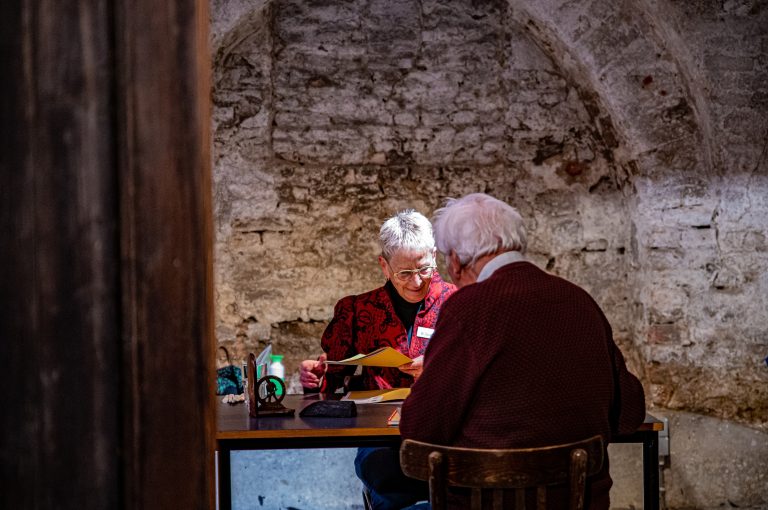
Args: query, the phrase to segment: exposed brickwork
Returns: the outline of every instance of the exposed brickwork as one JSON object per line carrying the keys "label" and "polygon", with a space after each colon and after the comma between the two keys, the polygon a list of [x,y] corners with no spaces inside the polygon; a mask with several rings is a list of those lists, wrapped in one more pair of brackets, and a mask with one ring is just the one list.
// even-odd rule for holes
{"label": "exposed brickwork", "polygon": [[[249,317],[260,325],[295,320],[328,320],[336,298],[380,285],[375,235],[382,220],[399,208],[414,207],[429,215],[445,197],[486,190],[514,203],[530,220],[532,256],[555,271],[586,284],[607,305],[617,331],[628,337],[630,321],[625,278],[629,228],[618,176],[625,172],[608,159],[593,105],[585,103],[578,84],[569,82],[527,34],[509,23],[504,2],[480,3],[473,9],[401,1],[396,9],[388,2],[310,4],[298,1],[275,4],[258,16],[247,16],[250,32],[238,27],[219,47],[215,77],[216,197],[218,232],[217,258],[219,339],[231,338]],[[249,342],[267,338],[270,330],[249,328]],[[616,276],[609,284],[593,285],[607,270]]]}
{"label": "exposed brickwork", "polygon": [[768,46],[768,7],[762,2],[560,0],[459,2],[403,0],[253,2],[214,0],[213,5],[216,250],[217,337],[240,354],[271,341],[286,357],[288,375],[302,357],[316,354],[318,338],[337,298],[381,285],[375,235],[382,220],[400,208],[413,207],[429,215],[445,197],[483,190],[515,204],[526,218],[531,237],[531,258],[540,266],[584,285],[605,309],[631,367],[646,385],[649,405],[735,420],[768,432],[768,370],[762,360],[768,353]]}

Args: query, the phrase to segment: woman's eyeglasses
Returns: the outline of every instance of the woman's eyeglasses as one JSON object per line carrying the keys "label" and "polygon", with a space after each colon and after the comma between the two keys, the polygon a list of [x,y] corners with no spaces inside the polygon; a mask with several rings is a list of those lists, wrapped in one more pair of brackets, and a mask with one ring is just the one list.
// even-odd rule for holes
{"label": "woman's eyeglasses", "polygon": [[431,278],[434,273],[436,269],[436,266],[431,266],[431,265],[415,269],[407,270],[402,270],[394,273],[394,277],[398,279],[398,281],[405,282],[409,281],[415,273],[422,279],[426,279]]}

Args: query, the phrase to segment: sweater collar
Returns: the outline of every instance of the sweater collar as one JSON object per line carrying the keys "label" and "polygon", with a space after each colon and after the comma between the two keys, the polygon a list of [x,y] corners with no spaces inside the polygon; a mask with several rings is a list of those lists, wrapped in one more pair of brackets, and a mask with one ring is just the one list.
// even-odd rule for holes
{"label": "sweater collar", "polygon": [[509,252],[504,252],[491,259],[483,268],[478,276],[477,281],[478,283],[487,279],[498,269],[506,265],[516,262],[525,261],[525,257],[519,251],[507,251]]}

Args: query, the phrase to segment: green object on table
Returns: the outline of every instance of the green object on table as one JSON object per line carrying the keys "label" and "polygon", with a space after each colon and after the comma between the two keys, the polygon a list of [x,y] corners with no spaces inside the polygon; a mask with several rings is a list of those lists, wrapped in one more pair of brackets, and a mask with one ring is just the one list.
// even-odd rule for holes
{"label": "green object on table", "polygon": [[[270,355],[271,363],[268,370],[269,374],[279,378],[285,383],[285,370],[282,361],[284,355],[273,354]],[[282,387],[278,387],[277,392],[278,395],[282,395],[283,389]]]}

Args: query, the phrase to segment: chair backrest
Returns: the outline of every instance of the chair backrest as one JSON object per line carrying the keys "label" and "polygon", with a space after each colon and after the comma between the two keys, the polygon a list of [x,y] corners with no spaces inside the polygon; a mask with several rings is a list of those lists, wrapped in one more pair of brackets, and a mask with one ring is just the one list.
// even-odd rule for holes
{"label": "chair backrest", "polygon": [[598,435],[582,441],[546,447],[519,449],[481,449],[441,446],[408,439],[403,441],[400,451],[401,468],[406,475],[421,480],[429,480],[430,500],[433,510],[442,510],[446,508],[448,487],[462,487],[470,489],[471,510],[480,510],[483,496],[491,496],[494,510],[510,507],[509,502],[514,495],[515,509],[525,510],[525,490],[536,488],[536,509],[542,510],[546,508],[547,486],[561,485],[569,488],[569,510],[582,510],[584,502],[586,478],[595,474],[602,468],[604,451],[602,437]]}

